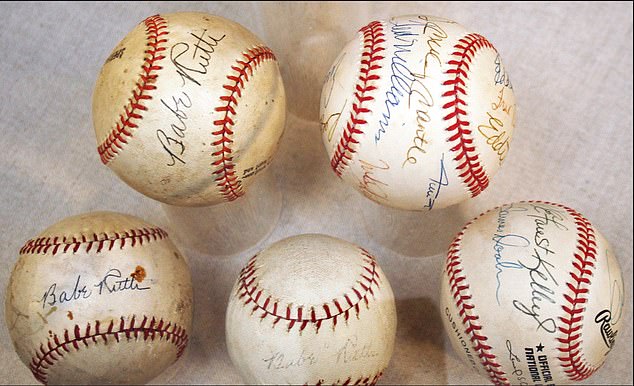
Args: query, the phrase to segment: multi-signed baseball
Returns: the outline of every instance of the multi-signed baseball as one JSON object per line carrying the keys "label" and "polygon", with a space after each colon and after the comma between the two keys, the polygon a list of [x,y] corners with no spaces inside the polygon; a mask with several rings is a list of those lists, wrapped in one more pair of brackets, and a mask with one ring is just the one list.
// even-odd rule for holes
{"label": "multi-signed baseball", "polygon": [[375,384],[389,363],[395,339],[396,319],[395,301],[389,282],[373,257],[365,250],[347,242],[329,236],[310,234],[288,238],[275,243],[252,258],[243,269],[231,293],[226,318],[227,345],[231,359],[248,384]]}
{"label": "multi-signed baseball", "polygon": [[497,384],[545,385],[578,382],[591,376],[602,364],[613,346],[621,328],[624,299],[624,286],[619,264],[608,243],[589,221],[573,209],[557,204],[542,202],[520,202],[502,206],[487,212],[471,222],[458,235],[450,248],[442,278],[441,313],[446,331],[455,350],[468,365]]}
{"label": "multi-signed baseball", "polygon": [[50,227],[24,245],[10,278],[5,305],[6,322],[18,355],[29,368],[37,380],[45,384],[79,384],[144,383],[152,379],[180,357],[186,348],[192,320],[192,287],[187,263],[163,230],[134,217],[110,212],[95,212],[67,218]]}
{"label": "multi-signed baseball", "polygon": [[511,82],[497,51],[487,39],[450,20],[428,16],[401,16],[385,21],[373,21],[361,29],[354,40],[350,41],[337,58],[326,77],[322,90],[320,118],[324,143],[334,172],[369,198],[383,205],[410,210],[428,210],[445,207],[478,195],[483,191],[508,154],[516,113],[515,98]]}
{"label": "multi-signed baseball", "polygon": [[243,195],[255,176],[269,165],[283,131],[285,122],[285,94],[275,54],[255,36],[241,25],[223,18],[202,13],[175,13],[149,17],[132,30],[115,48],[105,62],[96,83],[93,98],[93,118],[101,160],[129,185],[147,196],[165,203],[182,206],[204,206],[234,200]]}

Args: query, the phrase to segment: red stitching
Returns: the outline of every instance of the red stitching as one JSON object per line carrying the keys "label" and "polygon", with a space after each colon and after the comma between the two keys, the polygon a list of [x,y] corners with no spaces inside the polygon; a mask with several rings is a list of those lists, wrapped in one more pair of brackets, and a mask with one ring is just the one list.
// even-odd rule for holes
{"label": "red stitching", "polygon": [[446,265],[447,274],[453,297],[459,310],[459,315],[463,318],[462,322],[466,327],[465,334],[470,335],[474,350],[477,352],[482,364],[489,375],[490,380],[495,384],[509,384],[506,374],[500,369],[501,365],[497,361],[491,346],[487,344],[488,337],[482,334],[482,326],[478,323],[479,317],[475,313],[475,307],[470,301],[472,297],[469,293],[470,286],[466,282],[466,278],[462,273],[463,269],[460,260],[460,243],[465,231],[475,220],[467,224],[452,243],[449,250]]}
{"label": "red stitching", "polygon": [[[332,385],[340,385],[344,386],[353,385],[376,385],[378,381],[383,374],[382,370],[373,376],[361,377],[353,380],[352,377],[348,377],[343,383],[340,379]],[[325,380],[320,380],[315,384],[318,386],[324,385]],[[308,385],[307,383],[304,385]]]}
{"label": "red stitching", "polygon": [[73,349],[78,352],[83,345],[87,348],[90,342],[97,344],[100,338],[106,346],[109,337],[117,342],[124,338],[128,340],[133,339],[138,340],[140,334],[144,341],[150,340],[154,341],[157,334],[159,335],[159,340],[163,340],[176,346],[177,350],[176,360],[181,357],[188,343],[188,336],[185,329],[175,324],[164,322],[163,318],[157,322],[156,317],[149,318],[145,315],[139,327],[135,326],[135,317],[133,315],[126,328],[125,319],[121,316],[119,324],[112,320],[105,331],[100,331],[100,322],[96,321],[93,328],[89,322],[83,331],[79,325],[75,325],[72,331],[65,329],[61,337],[54,333],[48,340],[46,344],[42,343],[32,358],[30,368],[36,379],[44,384],[48,381],[48,370],[67,353]]}
{"label": "red stitching", "polygon": [[558,357],[566,375],[573,381],[581,381],[589,377],[597,371],[600,366],[595,367],[587,363],[581,351],[580,346],[582,342],[581,330],[583,325],[583,315],[596,260],[596,246],[594,230],[590,222],[579,213],[573,209],[560,204],[545,202],[547,204],[559,207],[565,210],[573,217],[577,232],[577,242],[576,251],[573,255],[572,264],[574,268],[569,274],[571,279],[565,284],[571,292],[563,295],[567,304],[561,305],[565,315],[559,318],[563,325],[558,328],[564,337],[556,338],[561,344],[558,348],[562,356]]}
{"label": "red stitching", "polygon": [[146,28],[147,40],[147,44],[148,49],[145,52],[144,64],[142,66],[142,72],[136,84],[136,89],[132,90],[132,95],[128,100],[128,104],[124,108],[124,112],[120,114],[119,119],[114,128],[103,142],[98,146],[98,150],[101,160],[104,164],[108,164],[117,154],[132,135],[132,129],[139,127],[132,120],[143,119],[142,112],[148,109],[141,101],[153,99],[149,92],[156,89],[155,83],[158,77],[157,71],[163,68],[157,64],[166,57],[161,52],[167,50],[163,44],[168,41],[164,36],[170,34],[167,30],[167,21],[157,14],[144,20]]}
{"label": "red stitching", "polygon": [[364,43],[360,72],[354,95],[356,100],[352,105],[352,110],[350,116],[331,161],[331,166],[337,175],[341,177],[343,170],[352,158],[352,154],[358,151],[351,146],[359,143],[355,136],[364,134],[359,127],[368,123],[362,116],[362,114],[371,112],[369,108],[363,107],[363,103],[367,101],[374,100],[374,97],[365,94],[378,88],[370,83],[381,78],[378,71],[382,66],[377,62],[385,58],[377,53],[386,50],[380,44],[385,42],[383,30],[383,25],[378,21],[374,21],[359,30],[363,33]]}
{"label": "red stitching", "polygon": [[215,179],[222,195],[229,201],[233,201],[244,194],[241,182],[235,174],[231,145],[233,142],[232,137],[234,133],[232,129],[234,122],[233,118],[236,113],[235,109],[245,84],[253,74],[253,72],[263,61],[270,60],[276,61],[276,57],[267,46],[258,46],[243,53],[244,60],[237,60],[237,65],[231,66],[233,73],[225,77],[231,82],[222,86],[230,93],[220,97],[221,105],[214,109],[218,112],[224,112],[224,117],[213,122],[214,126],[219,126],[219,130],[212,132],[213,136],[220,137],[211,145],[220,146],[220,150],[211,153],[214,158],[219,157],[212,164],[216,169],[212,174],[217,175]]}
{"label": "red stitching", "polygon": [[108,235],[105,233],[98,234],[94,233],[90,236],[82,235],[78,237],[72,236],[54,236],[42,237],[29,240],[25,244],[20,250],[20,254],[47,254],[50,249],[52,255],[59,253],[66,253],[70,250],[72,253],[76,253],[79,249],[81,245],[85,245],[86,252],[90,252],[95,245],[95,252],[99,253],[106,249],[111,251],[118,242],[119,248],[123,248],[128,241],[133,248],[137,243],[141,245],[145,242],[155,241],[159,239],[167,238],[169,234],[160,228],[143,228],[141,229],[133,229]]}
{"label": "red stitching", "polygon": [[298,307],[294,316],[293,313],[292,304],[282,305],[270,295],[264,294],[257,281],[256,255],[252,257],[247,265],[241,272],[239,279],[240,284],[237,289],[237,296],[243,300],[245,306],[253,303],[252,313],[262,311],[259,319],[264,319],[268,316],[274,317],[273,326],[282,320],[288,322],[287,328],[289,333],[297,324],[300,332],[304,330],[308,324],[314,325],[317,334],[323,322],[332,319],[333,329],[336,327],[338,318],[342,317],[346,322],[353,312],[355,316],[359,315],[362,302],[369,308],[369,296],[375,297],[373,288],[380,288],[380,279],[375,259],[366,251],[360,248],[364,263],[363,270],[369,274],[362,274],[356,285],[352,287],[350,292],[320,306]]}
{"label": "red stitching", "polygon": [[447,110],[444,120],[455,120],[455,122],[445,129],[453,134],[447,140],[456,144],[450,150],[456,153],[454,160],[459,162],[458,169],[460,177],[467,186],[472,196],[475,197],[488,187],[489,180],[481,164],[473,143],[472,132],[468,127],[470,123],[466,117],[467,113],[461,106],[467,106],[466,102],[460,95],[467,95],[465,81],[468,77],[469,66],[475,54],[478,50],[486,47],[495,50],[492,44],[483,36],[476,34],[468,34],[454,45],[453,59],[447,63],[452,67],[445,72],[451,78],[443,82],[443,86],[449,86],[446,92],[441,95],[445,97],[451,97],[450,101],[443,105],[443,109]]}

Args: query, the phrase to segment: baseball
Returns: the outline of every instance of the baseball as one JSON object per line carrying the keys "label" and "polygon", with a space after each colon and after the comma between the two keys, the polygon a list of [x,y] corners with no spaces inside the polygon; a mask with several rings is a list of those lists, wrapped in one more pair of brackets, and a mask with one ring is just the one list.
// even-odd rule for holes
{"label": "baseball", "polygon": [[226,318],[227,347],[232,360],[246,383],[255,384],[375,384],[389,363],[393,349],[396,327],[396,314],[394,298],[389,282],[373,257],[365,250],[347,242],[329,236],[309,234],[289,238],[275,243],[252,258],[243,269],[231,293]]}
{"label": "baseball", "polygon": [[624,302],[624,286],[619,264],[608,243],[589,221],[573,209],[557,204],[542,202],[520,202],[502,206],[484,213],[465,227],[450,247],[441,282],[441,313],[446,331],[456,352],[471,367],[497,384],[543,385],[572,383],[586,379],[598,370],[613,347],[621,327]]}
{"label": "baseball", "polygon": [[105,62],[98,77],[93,96],[93,119],[101,161],[108,166],[126,183],[141,193],[164,203],[181,206],[206,206],[234,200],[244,195],[252,180],[269,165],[283,131],[285,122],[285,93],[275,55],[267,46],[241,25],[223,18],[202,13],[176,13],[149,17],[139,24],[116,46]]}
{"label": "baseball", "polygon": [[420,211],[446,207],[476,196],[488,187],[490,180],[508,155],[516,113],[513,87],[497,51],[485,37],[471,32],[453,21],[435,17],[410,15],[398,17],[385,21],[374,21],[363,27],[338,56],[327,75],[322,89],[320,117],[323,140],[334,172],[367,197],[381,204],[396,208]]}
{"label": "baseball", "polygon": [[23,246],[10,278],[5,305],[6,322],[17,353],[39,382],[46,384],[78,384],[145,383],[159,374],[181,356],[186,348],[192,320],[192,287],[187,263],[163,230],[134,217],[110,212],[95,212],[67,218],[50,227]]}

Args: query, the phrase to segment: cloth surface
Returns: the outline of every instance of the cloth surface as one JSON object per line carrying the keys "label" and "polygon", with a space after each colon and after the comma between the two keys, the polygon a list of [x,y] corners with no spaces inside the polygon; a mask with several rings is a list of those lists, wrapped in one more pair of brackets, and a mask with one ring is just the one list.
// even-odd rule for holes
{"label": "cloth surface", "polygon": [[[227,355],[224,332],[225,311],[230,291],[242,267],[253,253],[287,236],[304,233],[325,233],[358,244],[376,255],[395,291],[398,316],[398,331],[394,355],[381,384],[481,384],[486,382],[460,361],[445,335],[438,306],[439,278],[449,242],[465,223],[486,209],[515,201],[536,199],[563,203],[583,213],[610,241],[623,269],[627,299],[623,326],[603,368],[583,384],[632,384],[632,3],[467,3],[441,2],[397,3],[260,3],[241,2],[49,4],[1,3],[0,48],[0,130],[0,247],[0,298],[4,301],[9,275],[23,243],[63,217],[94,210],[109,210],[136,215],[172,231],[175,225],[164,217],[162,205],[130,189],[99,161],[91,118],[91,96],[99,69],[113,48],[139,21],[152,14],[182,11],[203,11],[237,21],[260,37],[277,54],[288,97],[288,125],[270,170],[281,191],[281,212],[269,235],[250,247],[228,257],[216,257],[214,252],[201,253],[179,244],[190,260],[195,290],[194,324],[187,355],[152,382],[161,383],[241,383],[241,379]],[[376,207],[333,174],[322,143],[318,118],[322,81],[337,53],[368,21],[406,14],[427,14],[450,18],[487,37],[497,47],[511,76],[520,110],[509,156],[487,191],[473,200],[439,212],[420,216]],[[0,383],[34,383],[31,373],[15,354],[0,307]],[[402,237],[386,235],[386,228],[403,231]],[[388,226],[380,218],[394,219]]]}

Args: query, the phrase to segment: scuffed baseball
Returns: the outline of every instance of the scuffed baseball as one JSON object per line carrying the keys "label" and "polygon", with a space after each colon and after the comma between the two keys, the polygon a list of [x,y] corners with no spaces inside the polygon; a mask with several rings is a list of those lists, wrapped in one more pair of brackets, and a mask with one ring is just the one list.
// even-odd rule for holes
{"label": "scuffed baseball", "polygon": [[450,248],[441,281],[441,313],[446,331],[456,352],[468,365],[496,384],[548,385],[580,382],[589,377],[599,369],[613,347],[621,329],[625,296],[620,266],[607,241],[591,223],[575,210],[561,205],[543,202],[517,202],[490,210],[467,225],[458,235]]}
{"label": "scuffed baseball", "polygon": [[231,293],[226,318],[227,346],[231,359],[245,381],[250,384],[373,384],[380,378],[391,357],[395,338],[396,320],[395,302],[389,282],[373,257],[366,251],[352,244],[329,236],[309,234],[285,239],[272,245],[253,257],[242,271]]}
{"label": "scuffed baseball", "polygon": [[134,217],[110,212],[95,212],[67,218],[50,227],[24,245],[10,278],[5,305],[6,322],[17,353],[39,382],[46,384],[138,384],[147,382],[159,374],[182,355],[188,343],[192,319],[192,287],[187,263],[163,230]]}
{"label": "scuffed baseball", "polygon": [[450,20],[431,16],[409,15],[368,23],[345,47],[336,59],[327,75],[322,89],[320,117],[323,140],[332,168],[339,177],[372,200],[391,207],[420,211],[446,207],[476,196],[488,187],[490,180],[508,155],[515,121],[516,109],[513,87],[497,51],[487,39]]}
{"label": "scuffed baseball", "polygon": [[93,121],[101,160],[129,185],[144,195],[165,203],[182,206],[206,206],[237,199],[245,193],[255,177],[270,164],[285,125],[285,93],[275,55],[260,39],[239,24],[220,17],[202,13],[175,13],[149,17],[134,28],[114,49],[103,65],[95,86],[93,97]]}

